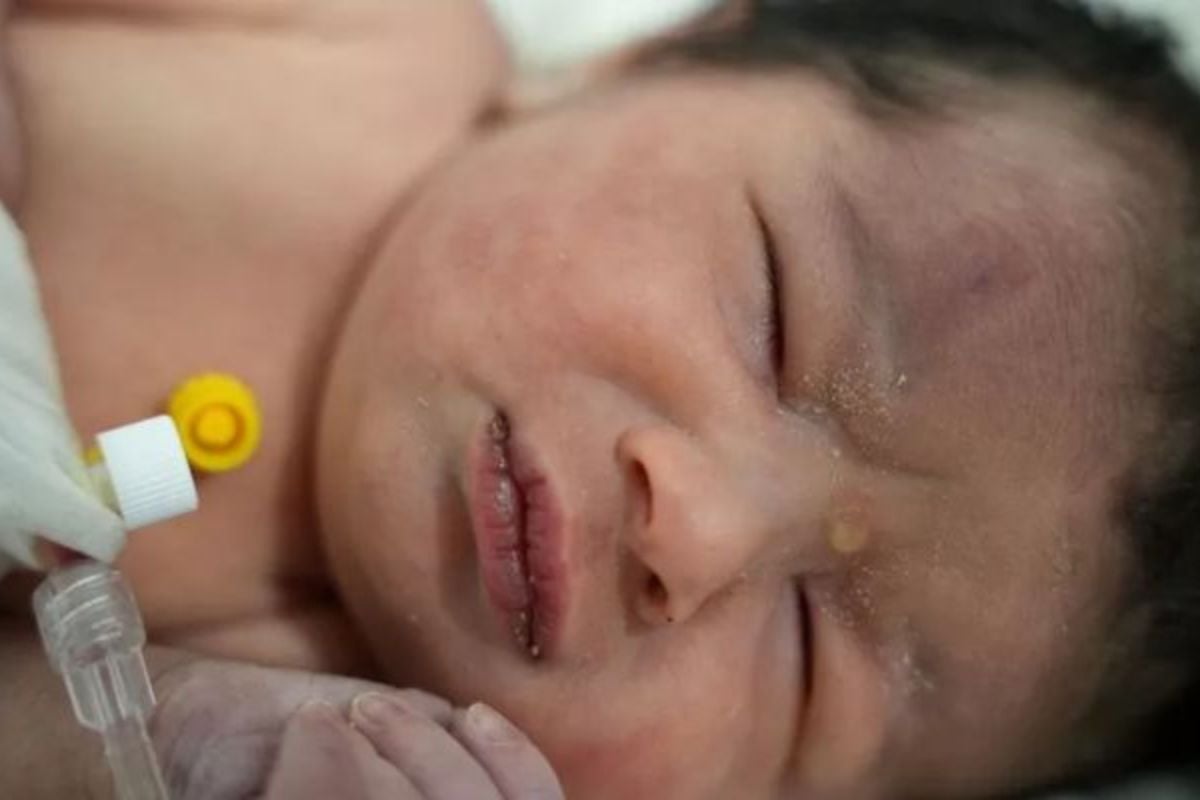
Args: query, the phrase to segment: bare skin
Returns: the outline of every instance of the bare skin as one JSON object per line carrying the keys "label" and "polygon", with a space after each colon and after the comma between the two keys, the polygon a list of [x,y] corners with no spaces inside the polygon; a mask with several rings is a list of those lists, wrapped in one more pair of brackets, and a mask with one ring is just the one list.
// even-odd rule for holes
{"label": "bare skin", "polygon": [[[69,407],[81,437],[159,411],[172,385],[197,372],[222,369],[244,377],[259,393],[267,428],[263,449],[251,466],[232,477],[205,480],[202,512],[134,539],[120,565],[137,589],[154,636],[165,643],[268,663],[341,671],[365,667],[335,605],[315,537],[309,476],[312,419],[326,360],[348,296],[378,227],[421,175],[473,125],[505,83],[507,60],[490,23],[474,2],[360,2],[345,3],[31,3],[21,6],[10,27],[18,104],[28,140],[27,187],[18,213],[33,252],[59,353]],[[139,318],[141,335],[129,329],[130,317]]]}

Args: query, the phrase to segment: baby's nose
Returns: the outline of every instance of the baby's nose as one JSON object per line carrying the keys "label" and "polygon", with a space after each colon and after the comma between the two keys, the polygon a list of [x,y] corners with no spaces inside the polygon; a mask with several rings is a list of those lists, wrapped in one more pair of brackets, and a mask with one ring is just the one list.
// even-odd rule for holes
{"label": "baby's nose", "polygon": [[640,582],[635,611],[650,625],[685,621],[732,586],[768,570],[796,574],[821,568],[831,557],[823,521],[833,481],[828,467],[805,466],[803,457],[779,458],[769,440],[741,442],[739,446],[723,446],[665,425],[628,430],[617,441],[617,457],[626,479],[627,517],[624,531],[625,549],[631,556]]}

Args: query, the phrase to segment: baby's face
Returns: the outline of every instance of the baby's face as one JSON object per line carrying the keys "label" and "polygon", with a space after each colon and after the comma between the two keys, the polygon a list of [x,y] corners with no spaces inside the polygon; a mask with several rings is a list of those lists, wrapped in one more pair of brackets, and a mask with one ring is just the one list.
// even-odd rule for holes
{"label": "baby's face", "polygon": [[1114,479],[1128,462],[1132,311],[1131,259],[1114,210],[1125,187],[1113,165],[1052,117],[1067,118],[1051,97],[888,130],[863,118],[839,91],[812,77],[681,75],[636,80],[504,128],[481,140],[434,178],[387,232],[338,350],[323,419],[319,487],[327,544],[346,599],[394,681],[498,706],[530,733],[556,764],[572,798],[745,798],[960,794],[1037,776],[1059,757],[1057,742],[1090,689],[1125,558],[1110,518]]}

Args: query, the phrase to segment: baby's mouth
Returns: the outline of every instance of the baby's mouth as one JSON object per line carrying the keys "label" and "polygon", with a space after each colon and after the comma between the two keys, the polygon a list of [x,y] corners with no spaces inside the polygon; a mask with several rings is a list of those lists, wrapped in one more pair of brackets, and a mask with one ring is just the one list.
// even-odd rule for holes
{"label": "baby's mouth", "polygon": [[564,582],[561,556],[561,518],[546,480],[522,460],[506,416],[497,412],[473,447],[469,493],[472,519],[482,579],[490,603],[499,613],[502,622],[524,656],[536,661],[549,655],[558,637]]}

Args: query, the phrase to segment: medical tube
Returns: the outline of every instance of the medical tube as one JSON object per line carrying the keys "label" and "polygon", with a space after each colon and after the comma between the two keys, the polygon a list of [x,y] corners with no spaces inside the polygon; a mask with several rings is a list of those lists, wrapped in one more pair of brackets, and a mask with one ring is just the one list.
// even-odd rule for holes
{"label": "medical tube", "polygon": [[[143,654],[146,641],[144,625],[132,592],[115,568],[86,559],[51,572],[34,593],[33,605],[42,641],[52,667],[64,680],[76,718],[84,727],[101,735],[118,800],[167,800],[168,793],[146,728],[156,702]],[[96,495],[120,514],[129,532],[195,510],[199,500],[176,424],[166,415],[101,434],[90,471]]]}
{"label": "medical tube", "polygon": [[41,636],[52,666],[64,679],[76,717],[84,727],[101,734],[119,800],[166,800],[169,796],[147,732],[147,722],[156,703],[143,655],[146,639],[141,617],[131,593],[119,573],[104,564],[87,561],[56,571],[41,584],[34,594],[34,608]]}

